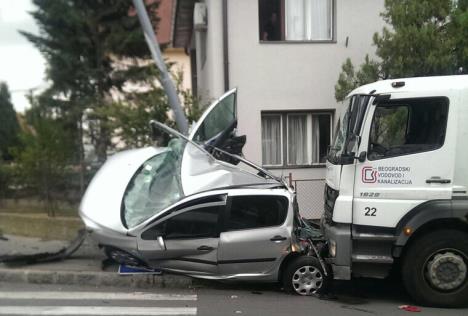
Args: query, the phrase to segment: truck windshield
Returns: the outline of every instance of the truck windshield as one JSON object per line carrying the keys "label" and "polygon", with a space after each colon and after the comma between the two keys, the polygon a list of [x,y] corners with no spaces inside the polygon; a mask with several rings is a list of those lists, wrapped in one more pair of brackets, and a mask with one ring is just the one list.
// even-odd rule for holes
{"label": "truck windshield", "polygon": [[353,149],[361,128],[365,113],[371,96],[367,95],[354,95],[349,100],[347,107],[343,111],[336,128],[334,141],[327,158],[330,163],[335,164],[344,164],[345,162],[342,158],[346,156],[355,155],[351,153]]}

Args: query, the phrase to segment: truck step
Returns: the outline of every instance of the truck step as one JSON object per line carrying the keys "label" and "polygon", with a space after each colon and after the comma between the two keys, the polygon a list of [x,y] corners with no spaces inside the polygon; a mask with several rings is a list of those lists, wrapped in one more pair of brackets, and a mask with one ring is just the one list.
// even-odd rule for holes
{"label": "truck step", "polygon": [[360,240],[379,241],[394,241],[396,240],[396,236],[392,235],[377,234],[363,233],[354,233],[353,235],[353,239],[356,240]]}
{"label": "truck step", "polygon": [[393,262],[393,258],[389,256],[373,255],[369,255],[356,254],[352,255],[352,261],[355,262],[368,263],[387,264],[392,264]]}

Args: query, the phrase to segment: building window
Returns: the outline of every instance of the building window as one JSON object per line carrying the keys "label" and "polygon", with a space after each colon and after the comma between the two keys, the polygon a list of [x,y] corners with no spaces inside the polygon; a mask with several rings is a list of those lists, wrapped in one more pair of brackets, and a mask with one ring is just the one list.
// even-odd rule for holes
{"label": "building window", "polygon": [[282,141],[283,137],[282,126],[282,115],[278,114],[270,114],[262,116],[262,150],[263,164],[273,166],[283,166],[283,150]]}
{"label": "building window", "polygon": [[334,0],[259,0],[259,36],[261,41],[333,41],[333,26]]}
{"label": "building window", "polygon": [[262,161],[264,166],[277,167],[304,166],[318,165],[325,163],[328,147],[331,141],[332,113],[324,113],[296,112],[288,113],[285,112],[281,113],[262,113]]}

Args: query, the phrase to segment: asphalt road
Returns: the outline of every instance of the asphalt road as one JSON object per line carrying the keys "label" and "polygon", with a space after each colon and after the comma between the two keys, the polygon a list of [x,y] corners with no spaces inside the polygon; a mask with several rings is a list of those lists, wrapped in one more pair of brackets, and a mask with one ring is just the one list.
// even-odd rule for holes
{"label": "asphalt road", "polygon": [[[411,313],[397,309],[399,305],[411,303],[404,292],[399,287],[398,283],[364,280],[356,282],[343,282],[335,285],[335,296],[325,300],[312,297],[300,297],[283,293],[278,286],[251,284],[222,284],[211,282],[203,288],[182,290],[161,289],[135,292],[129,289],[50,285],[18,284],[0,283],[0,315],[178,315],[324,315],[328,316],[339,315],[403,315]],[[422,307],[421,315],[468,315],[468,309],[439,309]]]}

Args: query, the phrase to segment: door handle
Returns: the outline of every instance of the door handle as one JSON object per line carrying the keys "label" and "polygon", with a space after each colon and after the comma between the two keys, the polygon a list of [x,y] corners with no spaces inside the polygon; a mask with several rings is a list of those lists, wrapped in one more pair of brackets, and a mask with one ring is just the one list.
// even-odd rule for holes
{"label": "door handle", "polygon": [[429,183],[434,183],[447,184],[451,183],[451,180],[449,179],[442,179],[439,177],[431,177],[431,178],[426,180],[426,183],[431,184]]}
{"label": "door handle", "polygon": [[276,242],[280,242],[285,240],[288,238],[278,235],[275,236],[270,239],[270,241]]}
{"label": "door handle", "polygon": [[199,247],[198,246],[197,250],[202,251],[210,251],[214,250],[214,248],[209,246],[203,245]]}

